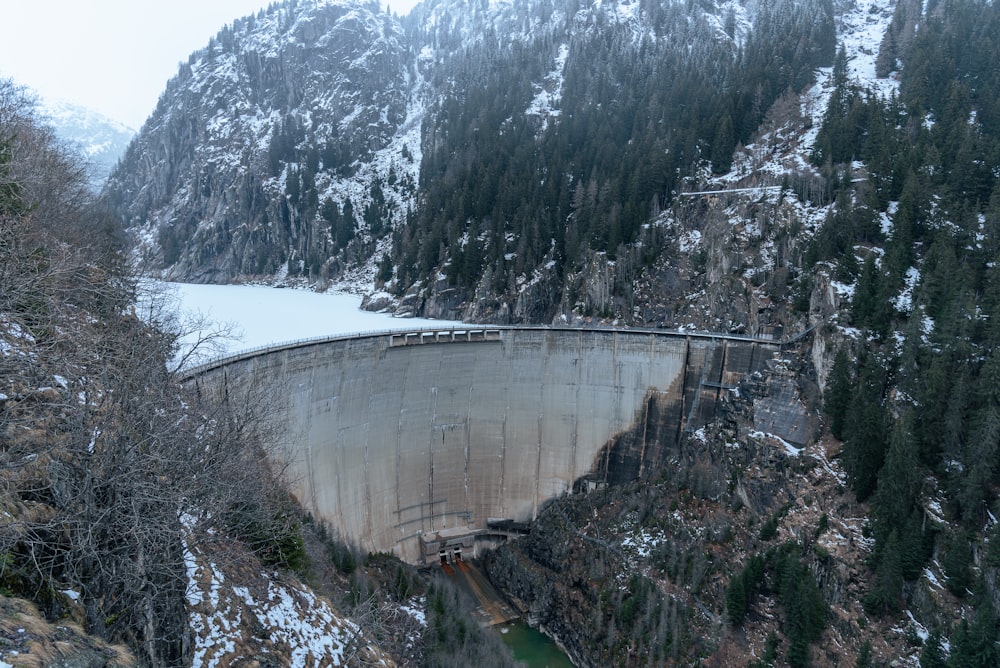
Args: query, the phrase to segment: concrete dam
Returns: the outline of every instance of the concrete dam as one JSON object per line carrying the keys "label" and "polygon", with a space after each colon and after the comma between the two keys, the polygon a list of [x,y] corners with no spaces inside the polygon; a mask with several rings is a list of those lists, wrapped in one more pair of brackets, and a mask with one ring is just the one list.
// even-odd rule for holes
{"label": "concrete dam", "polygon": [[302,505],[343,539],[366,550],[392,552],[412,564],[428,564],[460,555],[473,556],[478,547],[510,534],[534,518],[545,502],[573,490],[640,478],[658,470],[685,430],[698,428],[715,415],[720,396],[762,365],[779,349],[778,341],[660,331],[516,327],[473,328],[362,335],[281,345],[228,358],[188,371],[186,382],[207,397],[251,389],[272,404],[280,420],[281,444],[288,454],[291,485]]}

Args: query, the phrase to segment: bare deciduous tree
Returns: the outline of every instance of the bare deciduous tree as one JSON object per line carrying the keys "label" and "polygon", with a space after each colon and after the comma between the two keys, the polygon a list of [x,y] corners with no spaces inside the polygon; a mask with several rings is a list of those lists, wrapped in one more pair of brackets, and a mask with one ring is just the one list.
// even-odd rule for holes
{"label": "bare deciduous tree", "polygon": [[[52,616],[59,615],[71,597],[78,597],[89,632],[107,639],[127,641],[146,666],[186,665],[190,658],[185,592],[187,584],[182,542],[189,535],[214,535],[218,541],[239,537],[276,561],[294,551],[295,522],[280,487],[280,458],[266,456],[268,432],[267,400],[250,386],[231,392],[226,401],[201,401],[183,390],[171,370],[182,333],[160,314],[144,321],[134,306],[140,287],[102,217],[91,208],[83,186],[85,175],[71,157],[31,116],[31,104],[20,99],[17,88],[0,82],[0,337],[4,350],[0,363],[0,506],[10,519],[0,526],[0,584],[36,600]],[[218,334],[207,334],[201,343],[210,343]]]}

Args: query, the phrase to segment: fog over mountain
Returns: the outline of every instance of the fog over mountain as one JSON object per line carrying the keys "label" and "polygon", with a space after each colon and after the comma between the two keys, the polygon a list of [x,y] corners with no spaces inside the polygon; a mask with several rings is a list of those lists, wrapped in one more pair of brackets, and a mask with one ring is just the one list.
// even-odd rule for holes
{"label": "fog over mountain", "polygon": [[67,102],[44,102],[41,112],[59,136],[77,148],[90,162],[91,181],[97,189],[102,187],[135,134],[135,130],[92,110]]}

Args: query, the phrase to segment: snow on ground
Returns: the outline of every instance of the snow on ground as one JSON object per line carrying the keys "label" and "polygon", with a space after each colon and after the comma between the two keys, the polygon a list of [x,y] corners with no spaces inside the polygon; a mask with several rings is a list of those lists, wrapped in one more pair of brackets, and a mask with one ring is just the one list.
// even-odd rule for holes
{"label": "snow on ground", "polygon": [[[776,180],[789,173],[797,171],[811,172],[810,158],[833,90],[833,67],[827,67],[816,70],[816,83],[802,94],[799,112],[809,128],[800,135],[788,125],[761,128],[762,134],[755,143],[746,146],[734,156],[733,169],[727,174],[709,181],[716,187],[727,188],[751,178],[769,177]],[[855,0],[851,10],[838,18],[837,33],[838,48],[844,48],[847,59],[847,74],[850,81],[886,100],[898,90],[899,81],[893,75],[879,79],[874,71],[879,45],[891,22],[892,6],[884,0]]]}
{"label": "snow on ground", "polygon": [[[189,583],[186,595],[187,601],[193,612],[188,621],[194,636],[195,645],[192,666],[203,666],[210,668],[219,665],[220,659],[235,650],[235,641],[228,635],[239,622],[234,623],[230,621],[229,610],[220,610],[218,593],[224,579],[223,575],[210,566],[203,567],[189,550],[185,548],[184,557],[187,570]],[[211,607],[195,612],[203,603],[210,603]]]}
{"label": "snow on ground", "polygon": [[540,117],[542,126],[540,132],[548,128],[550,119],[556,119],[561,113],[560,109],[562,98],[565,66],[569,53],[569,45],[563,44],[559,49],[552,71],[547,74],[543,82],[539,84],[534,84],[536,95],[528,107],[526,115]]}
{"label": "snow on ground", "polygon": [[308,590],[291,589],[271,582],[268,587],[267,600],[256,600],[247,588],[234,587],[233,591],[244,600],[248,609],[256,615],[258,623],[271,630],[271,640],[287,643],[291,648],[291,661],[294,666],[318,665],[325,659],[333,660],[333,665],[344,665],[345,649],[354,635],[360,635],[362,629],[349,620],[342,619],[324,602],[318,599]]}
{"label": "snow on ground", "polygon": [[621,542],[622,548],[635,554],[639,557],[643,559],[649,558],[655,548],[662,544],[666,539],[662,531],[654,529],[640,528],[637,532],[625,537]]}
{"label": "snow on ground", "polygon": [[423,627],[427,627],[426,610],[426,598],[422,596],[413,601],[400,605],[399,609],[407,614]]}
{"label": "snow on ground", "polygon": [[366,665],[386,665],[385,661],[372,649],[355,623],[340,616],[328,603],[305,588],[290,582],[278,582],[264,574],[250,587],[229,584],[222,570],[194,547],[185,546],[184,556],[188,577],[187,598],[190,626],[194,636],[193,668],[208,668],[231,665],[248,653],[271,654],[276,662],[293,667],[345,665],[349,654],[358,654]]}
{"label": "snow on ground", "polygon": [[14,355],[23,356],[31,356],[31,354],[25,350],[35,343],[34,337],[25,329],[16,322],[9,320],[5,314],[0,313],[0,357],[5,357]]}
{"label": "snow on ground", "polygon": [[918,269],[914,267],[910,267],[907,272],[904,280],[905,284],[901,291],[893,300],[893,304],[896,310],[908,315],[913,310],[912,300],[914,291],[920,280],[920,273]]}
{"label": "snow on ground", "polygon": [[798,457],[802,451],[798,448],[792,445],[779,436],[755,430],[748,432],[748,436],[756,440],[766,442],[773,441],[782,447],[787,456],[794,457]]}
{"label": "snow on ground", "polygon": [[[943,590],[944,587],[934,571],[930,567],[925,567],[923,571],[923,575],[934,589]],[[938,562],[933,562],[936,567]]]}
{"label": "snow on ground", "polygon": [[[840,19],[838,27],[838,49],[842,47],[847,57],[848,78],[863,88],[874,92],[883,99],[887,99],[898,91],[898,80],[892,77],[878,78],[875,72],[875,64],[879,45],[891,22],[892,8],[882,0],[857,0],[852,11],[843,15]],[[804,97],[803,114],[812,120],[812,127],[805,145],[811,149],[822,123],[833,88],[833,68],[821,68],[817,74],[817,83]]]}
{"label": "snow on ground", "polygon": [[875,63],[878,53],[879,46],[891,22],[894,3],[888,3],[883,0],[858,0],[853,11],[843,16],[843,24],[838,27],[839,43],[843,46],[848,57],[848,76],[864,87],[872,89],[883,99],[887,99],[894,93],[898,92],[898,82],[894,77],[878,78],[875,72]]}
{"label": "snow on ground", "polygon": [[[376,313],[360,310],[361,297],[349,294],[318,293],[306,290],[243,285],[205,285],[170,283],[158,283],[178,314],[181,324],[199,319],[206,321],[205,327],[184,336],[180,345],[185,352],[206,331],[231,326],[235,336],[219,342],[218,346],[207,352],[208,357],[226,355],[273,344],[305,339],[358,333],[443,328],[462,326],[461,322],[412,318],[397,318],[385,313]],[[194,363],[205,360],[203,355],[198,355]]]}

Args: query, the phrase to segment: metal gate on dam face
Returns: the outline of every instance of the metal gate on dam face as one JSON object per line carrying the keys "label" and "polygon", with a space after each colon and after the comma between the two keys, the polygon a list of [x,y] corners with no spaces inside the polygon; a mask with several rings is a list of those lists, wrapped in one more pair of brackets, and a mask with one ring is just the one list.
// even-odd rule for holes
{"label": "metal gate on dam face", "polygon": [[253,388],[274,403],[289,460],[293,491],[306,508],[345,540],[370,551],[389,551],[414,564],[475,550],[475,539],[507,523],[533,520],[542,504],[581,485],[630,480],[657,469],[685,430],[699,426],[714,416],[719,395],[762,365],[780,345],[775,341],[642,330],[597,330],[511,327],[379,334],[291,344],[240,355],[190,371],[186,380],[204,394]]}

